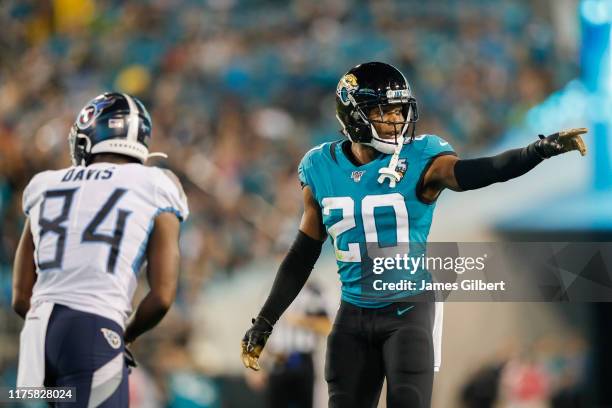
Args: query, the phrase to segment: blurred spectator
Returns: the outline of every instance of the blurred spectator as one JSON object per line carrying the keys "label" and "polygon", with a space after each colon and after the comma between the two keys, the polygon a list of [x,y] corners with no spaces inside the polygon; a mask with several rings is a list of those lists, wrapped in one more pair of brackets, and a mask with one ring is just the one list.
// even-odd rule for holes
{"label": "blurred spectator", "polygon": [[[585,338],[578,334],[568,336],[544,336],[533,344],[517,349],[515,345],[500,351],[497,360],[482,366],[475,374],[471,375],[462,390],[461,400],[466,408],[491,408],[497,406],[535,408],[540,407],[563,408],[579,408],[588,407],[586,379],[588,349]],[[512,339],[518,343],[519,339]]]}

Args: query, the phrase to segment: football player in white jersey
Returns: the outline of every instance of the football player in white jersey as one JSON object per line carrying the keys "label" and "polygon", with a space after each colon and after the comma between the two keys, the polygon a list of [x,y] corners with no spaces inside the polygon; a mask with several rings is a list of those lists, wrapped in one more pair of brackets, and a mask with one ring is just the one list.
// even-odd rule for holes
{"label": "football player in white jersey", "polygon": [[[15,257],[13,281],[13,309],[26,320],[21,335],[17,386],[76,387],[76,403],[65,403],[71,407],[128,407],[128,395],[126,345],[157,324],[170,308],[175,297],[179,267],[179,223],[188,217],[188,209],[185,195],[177,178],[169,171],[143,165],[151,155],[148,150],[151,134],[151,119],[143,104],[135,98],[122,93],[105,93],[95,98],[82,109],[70,131],[69,142],[73,166],[60,170],[42,172],[34,176],[23,192],[23,209],[27,217]],[[150,290],[131,317],[131,304],[139,272],[145,265]]]}

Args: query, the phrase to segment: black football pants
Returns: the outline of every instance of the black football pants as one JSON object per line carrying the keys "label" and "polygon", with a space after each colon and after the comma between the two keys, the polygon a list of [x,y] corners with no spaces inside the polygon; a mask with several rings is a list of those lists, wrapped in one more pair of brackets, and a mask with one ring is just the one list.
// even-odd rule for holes
{"label": "black football pants", "polygon": [[387,408],[430,408],[433,379],[434,356],[432,334],[435,310],[435,303],[427,301],[395,303],[387,307],[376,309],[358,307],[343,301],[338,312],[332,331],[328,338],[325,373],[329,394],[329,408],[341,408],[376,407],[379,399],[384,378],[387,378]]}

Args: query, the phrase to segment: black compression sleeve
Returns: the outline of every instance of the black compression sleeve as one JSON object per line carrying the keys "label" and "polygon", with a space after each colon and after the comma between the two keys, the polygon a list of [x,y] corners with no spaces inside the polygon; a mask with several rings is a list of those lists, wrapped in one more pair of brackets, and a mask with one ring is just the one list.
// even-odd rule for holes
{"label": "black compression sleeve", "polygon": [[321,252],[323,242],[309,237],[300,230],[295,240],[280,266],[275,279],[270,293],[259,315],[265,318],[273,325],[282,314],[290,305],[298,294],[306,282]]}
{"label": "black compression sleeve", "polygon": [[535,149],[535,143],[520,149],[513,149],[492,157],[463,160],[458,160],[455,164],[454,170],[455,178],[459,186],[463,190],[471,190],[481,188],[497,182],[503,182],[520,176],[526,173],[544,160]]}

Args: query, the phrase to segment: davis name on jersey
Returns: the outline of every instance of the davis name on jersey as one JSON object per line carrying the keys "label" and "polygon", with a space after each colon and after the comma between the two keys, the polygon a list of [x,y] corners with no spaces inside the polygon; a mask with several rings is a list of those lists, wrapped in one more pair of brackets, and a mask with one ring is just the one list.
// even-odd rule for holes
{"label": "davis name on jersey", "polygon": [[369,163],[357,166],[351,162],[344,152],[342,144],[350,141],[325,143],[310,150],[303,158],[298,168],[298,172],[301,183],[310,187],[322,211],[323,223],[334,245],[342,288],[342,299],[360,307],[385,307],[392,301],[417,293],[377,291],[372,288],[374,280],[396,281],[406,279],[418,282],[432,279],[424,268],[410,275],[402,271],[389,271],[382,277],[373,273],[368,251],[373,245],[377,248],[410,248],[410,255],[417,255],[424,251],[432,220],[435,204],[424,201],[418,194],[425,173],[435,158],[442,155],[455,154],[449,143],[435,135],[422,135],[403,145],[396,170],[404,175],[393,189],[388,183],[378,183],[379,169],[389,166],[391,155],[380,155]]}
{"label": "davis name on jersey", "polygon": [[147,242],[157,215],[163,212],[172,212],[182,221],[186,219],[189,212],[185,195],[177,178],[169,171],[137,164],[94,163],[86,167],[80,166],[39,173],[30,182],[23,193],[23,210],[28,217],[35,246],[35,259],[37,278],[30,303],[47,302],[58,303],[75,309],[108,317],[124,327],[125,320],[131,311],[131,302],[137,283],[137,274],[145,262]]}

